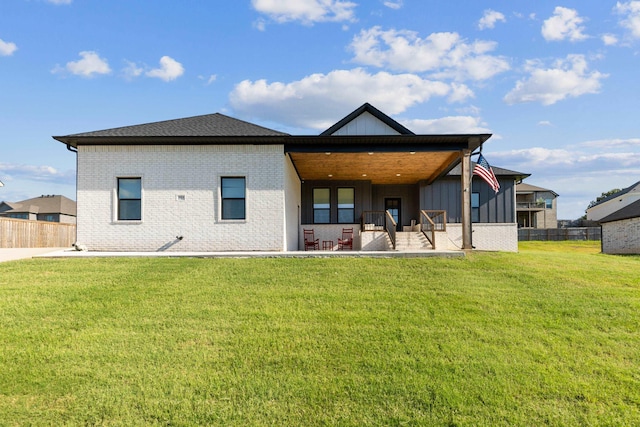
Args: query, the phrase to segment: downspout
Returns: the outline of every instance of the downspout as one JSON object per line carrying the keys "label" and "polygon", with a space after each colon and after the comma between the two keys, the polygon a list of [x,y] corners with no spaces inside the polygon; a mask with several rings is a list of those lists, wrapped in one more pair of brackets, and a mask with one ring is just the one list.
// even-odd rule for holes
{"label": "downspout", "polygon": [[[67,146],[67,150],[76,154],[76,186],[75,184],[76,190],[76,204],[77,206],[78,196],[78,152],[77,148],[73,147],[68,143],[65,145]],[[76,232],[75,240],[74,244],[77,244],[78,222],[77,207],[76,210],[76,228],[75,226]]]}

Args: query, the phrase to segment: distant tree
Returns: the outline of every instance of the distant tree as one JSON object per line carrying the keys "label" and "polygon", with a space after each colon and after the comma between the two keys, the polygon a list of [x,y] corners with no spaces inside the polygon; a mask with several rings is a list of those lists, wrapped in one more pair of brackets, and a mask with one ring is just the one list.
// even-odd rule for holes
{"label": "distant tree", "polygon": [[603,193],[598,197],[590,202],[587,208],[588,209],[592,207],[598,203],[602,200],[610,196],[611,195],[621,191],[622,190],[616,188]]}

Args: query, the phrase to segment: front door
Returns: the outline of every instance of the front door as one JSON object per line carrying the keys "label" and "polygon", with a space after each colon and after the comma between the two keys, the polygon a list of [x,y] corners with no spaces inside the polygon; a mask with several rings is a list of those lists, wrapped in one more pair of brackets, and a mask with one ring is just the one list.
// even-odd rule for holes
{"label": "front door", "polygon": [[393,218],[397,225],[396,227],[396,231],[402,231],[402,227],[400,219],[401,219],[401,198],[385,198],[384,203],[385,201],[385,210],[389,212]]}

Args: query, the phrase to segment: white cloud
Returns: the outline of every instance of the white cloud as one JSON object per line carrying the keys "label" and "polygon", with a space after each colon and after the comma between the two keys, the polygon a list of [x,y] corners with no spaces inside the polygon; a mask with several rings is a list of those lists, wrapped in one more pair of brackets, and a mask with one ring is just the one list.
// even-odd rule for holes
{"label": "white cloud", "polygon": [[72,2],[72,0],[45,0],[48,2],[57,5],[62,5],[71,4]]}
{"label": "white cloud", "polygon": [[122,71],[125,78],[125,79],[130,80],[140,76],[144,72],[143,68],[139,67],[136,63],[129,61],[124,61],[128,64],[124,67]]}
{"label": "white cloud", "polygon": [[539,121],[538,124],[540,126],[553,126],[553,125],[550,121],[546,120],[542,120],[544,121]]}
{"label": "white cloud", "polygon": [[16,44],[11,42],[6,42],[1,39],[0,40],[0,56],[10,56],[18,49]]}
{"label": "white cloud", "polygon": [[214,74],[207,76],[200,75],[197,77],[201,80],[205,81],[205,83],[207,86],[213,83],[217,80],[217,75],[215,74]]}
{"label": "white cloud", "polygon": [[268,16],[275,21],[281,23],[293,21],[299,21],[307,25],[311,25],[317,22],[326,22],[355,21],[354,10],[357,4],[349,1],[339,0],[252,0],[252,4],[255,10]]}
{"label": "white cloud", "polygon": [[548,41],[559,41],[567,39],[571,41],[579,41],[589,38],[583,32],[585,28],[581,25],[585,20],[578,15],[576,10],[558,6],[554,10],[553,16],[544,21],[541,32],[544,38]]}
{"label": "white cloud", "polygon": [[611,34],[602,34],[601,39],[605,45],[610,46],[616,45],[618,43],[618,39],[615,35]]}
{"label": "white cloud", "polygon": [[396,0],[394,1],[383,1],[383,3],[386,7],[397,10],[398,9],[402,8],[403,4],[403,0]]}
{"label": "white cloud", "polygon": [[406,120],[401,123],[416,134],[454,134],[477,133],[492,133],[481,120],[481,118],[469,116],[449,116],[443,118],[428,120],[420,119]]}
{"label": "white cloud", "polygon": [[392,74],[385,72],[371,74],[360,68],[349,70],[338,70],[325,74],[314,74],[290,83],[245,80],[236,85],[230,95],[230,103],[233,109],[243,116],[263,119],[302,128],[324,129],[332,125],[335,121],[358,105],[369,102],[389,114],[399,114],[414,105],[426,102],[433,97],[446,97],[461,89],[445,83],[421,78],[412,74]]}
{"label": "white cloud", "polygon": [[509,104],[529,102],[539,102],[545,105],[551,105],[568,97],[577,97],[581,95],[599,93],[602,79],[608,77],[608,75],[595,71],[588,73],[587,61],[583,55],[568,55],[566,59],[557,60],[552,68],[545,68],[538,61],[527,61],[526,70],[529,74],[528,78],[518,81],[515,87],[504,97],[504,101]]}
{"label": "white cloud", "polygon": [[631,31],[632,38],[640,38],[640,1],[630,1],[625,3],[617,2],[613,10],[624,17],[620,21],[620,25]]}
{"label": "white cloud", "polygon": [[31,181],[57,183],[62,184],[75,184],[75,171],[73,170],[62,172],[51,166],[43,165],[33,165],[6,163],[0,163],[0,172],[4,178],[8,181],[16,179],[26,179]]}
{"label": "white cloud", "polygon": [[500,21],[501,22],[506,22],[506,18],[502,13],[489,9],[484,11],[483,17],[479,20],[478,24],[478,28],[481,30],[487,29],[487,28],[491,29],[495,27],[496,22]]}
{"label": "white cloud", "polygon": [[181,63],[168,56],[163,56],[160,60],[160,67],[146,72],[145,75],[154,78],[158,78],[166,82],[168,82],[176,79],[184,74],[184,68]]}
{"label": "white cloud", "polygon": [[350,48],[354,53],[353,61],[360,64],[387,68],[397,71],[420,72],[435,72],[434,77],[461,80],[484,80],[502,72],[509,70],[510,66],[504,58],[486,54],[496,49],[497,43],[489,41],[476,41],[472,43],[467,43],[456,33],[434,33],[423,39],[419,37],[416,32],[405,30],[393,30],[383,31],[377,26],[370,29],[361,31],[352,41]]}
{"label": "white cloud", "polygon": [[610,150],[610,149],[625,148],[640,148],[640,138],[629,138],[625,139],[617,138],[612,138],[614,139],[609,139],[589,141],[581,143],[580,146],[584,147],[595,148],[600,148]]}
{"label": "white cloud", "polygon": [[618,151],[610,146],[588,145],[592,143],[583,143],[576,146],[552,149],[542,147],[491,153],[486,156],[493,165],[532,174],[525,182],[553,190],[560,194],[558,213],[560,219],[576,219],[583,215],[588,204],[603,192],[615,188],[623,188],[635,182],[640,174],[640,152],[636,150],[625,150],[622,145]]}
{"label": "white cloud", "polygon": [[88,78],[98,75],[110,74],[111,70],[106,59],[101,58],[96,51],[83,51],[78,54],[83,58],[77,61],[71,61],[67,63],[65,67],[61,67],[58,65],[51,71],[54,73],[59,73],[66,72]]}
{"label": "white cloud", "polygon": [[253,27],[262,32],[266,30],[266,22],[264,19],[260,18],[253,22]]}

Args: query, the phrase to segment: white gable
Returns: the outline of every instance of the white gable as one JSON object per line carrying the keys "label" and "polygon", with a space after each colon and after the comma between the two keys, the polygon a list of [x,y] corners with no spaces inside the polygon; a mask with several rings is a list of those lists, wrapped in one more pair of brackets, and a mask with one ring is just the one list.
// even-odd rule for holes
{"label": "white gable", "polygon": [[397,135],[401,134],[368,112],[365,111],[354,119],[349,122],[333,133],[332,135],[344,136],[357,135]]}
{"label": "white gable", "polygon": [[587,220],[598,221],[619,210],[631,204],[640,199],[640,183],[629,191],[622,195],[611,199],[605,202],[601,203],[586,210]]}

